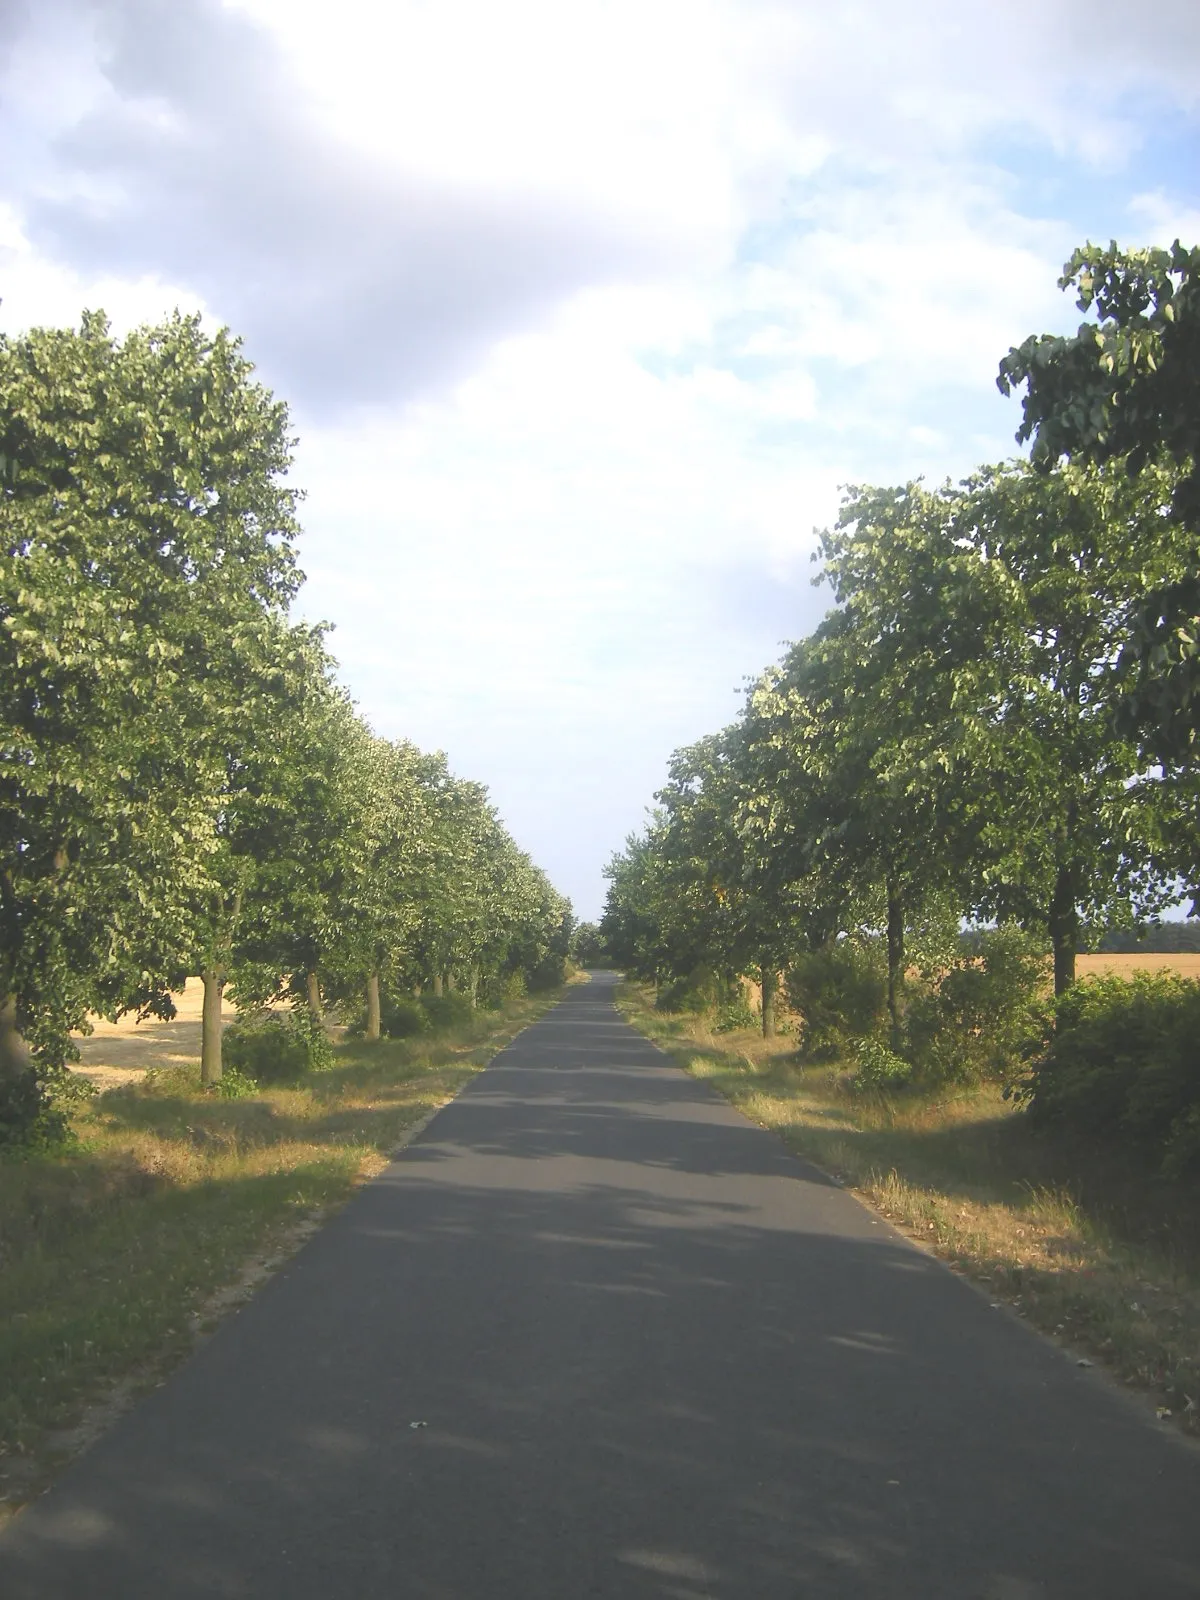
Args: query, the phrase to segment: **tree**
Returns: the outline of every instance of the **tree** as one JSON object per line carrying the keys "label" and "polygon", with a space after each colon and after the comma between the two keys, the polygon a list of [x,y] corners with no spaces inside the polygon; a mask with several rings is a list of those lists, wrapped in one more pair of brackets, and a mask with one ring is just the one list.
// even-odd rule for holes
{"label": "tree", "polygon": [[355,837],[353,800],[340,785],[357,722],[343,694],[332,681],[332,665],[319,630],[265,616],[238,641],[225,684],[233,692],[224,706],[213,707],[207,730],[213,757],[210,798],[216,820],[215,845],[205,861],[200,890],[193,896],[187,953],[190,971],[200,973],[204,987],[201,1076],[207,1085],[221,1077],[221,1006],[224,987],[232,975],[240,1004],[263,1004],[285,990],[306,999],[319,1022],[318,950],[324,950],[334,939],[337,879]]}
{"label": "tree", "polygon": [[[291,458],[286,409],[250,378],[252,369],[229,334],[205,335],[198,318],[179,317],[116,342],[101,315],[87,314],[79,330],[40,330],[0,342],[0,961],[0,1075],[10,1087],[54,1074],[70,1053],[69,1035],[91,1009],[110,1016],[132,1007],[169,1015],[169,988],[185,971],[191,911],[215,842],[212,721],[228,703],[230,651],[267,616],[281,614],[299,581],[292,555],[296,494],[282,482]],[[34,1068],[24,1053],[23,1036],[34,1045]]]}
{"label": "tree", "polygon": [[865,923],[882,928],[887,950],[888,1006],[894,1041],[899,1041],[909,931],[925,920],[929,906],[948,897],[965,902],[967,872],[979,827],[980,797],[975,775],[981,729],[972,709],[993,674],[994,574],[957,545],[951,526],[953,494],[911,483],[901,488],[850,488],[836,526],[821,537],[826,573],[838,604],[811,638],[786,657],[773,691],[791,770],[805,774],[799,816],[794,826],[846,933]]}
{"label": "tree", "polygon": [[1046,472],[1015,462],[984,470],[967,482],[954,514],[955,538],[1005,577],[994,656],[1003,678],[982,710],[994,730],[990,754],[982,751],[978,769],[993,797],[980,842],[980,881],[973,897],[976,910],[1046,929],[1053,943],[1056,994],[1072,984],[1082,926],[1087,919],[1124,921],[1173,899],[1173,870],[1164,864],[1180,791],[1147,776],[1135,741],[1115,724],[1114,705],[1119,694],[1118,666],[1147,593],[1178,578],[1186,568],[1190,541],[1171,517],[1173,475],[1150,465],[1134,480],[1119,470],[1065,466]]}
{"label": "tree", "polygon": [[411,949],[419,921],[421,851],[431,825],[431,812],[421,778],[427,761],[415,746],[405,741],[391,742],[368,734],[365,746],[357,743],[355,766],[346,776],[362,784],[362,807],[338,908],[335,944],[330,960],[339,994],[363,993],[366,1003],[365,1038],[379,1039],[381,1031],[381,994],[384,984],[392,989],[415,982]]}
{"label": "tree", "polygon": [[669,941],[663,919],[671,909],[662,888],[662,865],[658,847],[659,821],[653,821],[643,833],[628,835],[623,851],[615,853],[603,871],[610,884],[599,929],[615,965],[638,978],[657,982],[660,972],[668,967]]}
{"label": "tree", "polygon": [[[1134,476],[1147,464],[1169,459],[1178,470],[1172,500],[1173,517],[1200,541],[1200,248],[1186,249],[1177,240],[1170,250],[1121,251],[1114,242],[1106,249],[1087,244],[1066,263],[1058,285],[1077,288],[1079,309],[1098,314],[1070,337],[1031,336],[1002,361],[997,383],[1004,394],[1026,384],[1019,440],[1033,439],[1033,461],[1044,469],[1064,457],[1079,463],[1123,462]],[[1200,588],[1194,544],[1191,572],[1148,593],[1126,647],[1125,716],[1162,760],[1194,762],[1200,738]]]}
{"label": "tree", "polygon": [[570,957],[581,967],[600,967],[608,964],[610,958],[598,925],[589,921],[584,921],[577,924],[572,931],[570,943]]}

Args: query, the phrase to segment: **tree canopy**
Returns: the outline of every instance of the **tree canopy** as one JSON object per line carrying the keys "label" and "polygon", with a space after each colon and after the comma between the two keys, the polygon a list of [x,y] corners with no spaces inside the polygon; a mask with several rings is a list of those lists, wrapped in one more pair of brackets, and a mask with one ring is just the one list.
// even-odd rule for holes
{"label": "tree canopy", "polygon": [[220,993],[229,979],[243,1005],[287,994],[320,1011],[322,989],[372,991],[377,1020],[380,985],[458,984],[474,997],[483,974],[562,975],[570,910],[509,837],[480,786],[452,777],[444,759],[376,738],[339,685],[321,633],[288,616],[302,578],[294,558],[299,492],[288,483],[293,448],[286,407],[258,382],[236,339],[183,315],[117,340],[101,314],[85,314],[79,329],[40,329],[0,340],[0,1144],[38,1122],[89,1013],[172,1013],[171,993],[188,974],[205,977],[205,1080],[220,1075]]}
{"label": "tree canopy", "polygon": [[1019,440],[1031,440],[1033,462],[1045,468],[1065,457],[1073,462],[1122,463],[1135,476],[1147,465],[1167,461],[1176,469],[1171,514],[1194,538],[1189,572],[1147,593],[1125,652],[1125,718],[1161,760],[1193,762],[1200,739],[1200,418],[1200,247],[1185,249],[1178,240],[1171,248],[1130,251],[1086,245],[1065,264],[1059,287],[1077,287],[1079,309],[1096,315],[1070,336],[1031,336],[1004,357],[997,382],[1003,393],[1026,385]]}

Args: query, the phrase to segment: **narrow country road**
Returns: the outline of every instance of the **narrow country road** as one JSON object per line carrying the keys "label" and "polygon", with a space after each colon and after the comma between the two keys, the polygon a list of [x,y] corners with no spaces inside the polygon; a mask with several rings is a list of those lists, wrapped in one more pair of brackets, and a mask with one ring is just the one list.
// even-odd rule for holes
{"label": "narrow country road", "polygon": [[1200,1595],[1200,1457],[924,1254],[674,1066],[617,1017],[607,976],[577,989],[506,1051],[166,1385],[124,1420],[0,1537],[0,1596],[14,1600],[516,1600],[885,1597],[889,1600],[1163,1600]]}

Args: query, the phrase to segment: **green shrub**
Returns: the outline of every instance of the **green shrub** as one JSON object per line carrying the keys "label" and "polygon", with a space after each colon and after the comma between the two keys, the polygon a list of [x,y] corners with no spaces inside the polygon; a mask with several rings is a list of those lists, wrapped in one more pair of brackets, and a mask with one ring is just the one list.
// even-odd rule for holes
{"label": "green shrub", "polygon": [[1026,1059],[1031,1040],[1039,1034],[1040,993],[1045,977],[1045,958],[1041,941],[1012,924],[973,932],[949,965],[924,975],[924,982],[908,992],[905,1016],[903,1050],[921,1078],[929,1082],[1011,1080]]}
{"label": "green shrub", "polygon": [[714,1031],[720,1033],[755,1027],[760,1019],[751,1005],[740,982],[734,995],[716,1006],[713,1023]]}
{"label": "green shrub", "polygon": [[854,1087],[859,1089],[884,1090],[901,1088],[909,1083],[913,1075],[913,1065],[877,1038],[868,1037],[859,1041],[855,1048],[856,1066],[853,1081]]}
{"label": "green shrub", "polygon": [[222,1075],[215,1085],[215,1090],[218,1098],[234,1100],[252,1097],[259,1092],[260,1084],[253,1078],[246,1075],[236,1067],[225,1065],[223,1060]]}
{"label": "green shrub", "polygon": [[562,953],[550,951],[528,971],[527,978],[529,992],[541,992],[558,987],[566,980],[566,957]]}
{"label": "green shrub", "polygon": [[853,1051],[854,1042],[877,1033],[883,1024],[887,994],[886,961],[879,939],[850,936],[794,959],[785,976],[784,987],[789,1006],[803,1018],[802,1052],[811,1059],[829,1059]]}
{"label": "green shrub", "polygon": [[728,981],[721,978],[707,964],[701,964],[686,974],[675,978],[659,986],[656,1001],[656,1009],[667,1012],[683,1012],[699,1015],[716,1009],[729,995]]}
{"label": "green shrub", "polygon": [[1053,1035],[1020,1091],[1034,1119],[1132,1143],[1173,1176],[1200,1167],[1200,984],[1166,972],[1136,974],[1128,980],[1115,976],[1077,982],[1055,1003]]}
{"label": "green shrub", "polygon": [[484,1009],[499,1010],[524,998],[529,991],[524,972],[518,970],[510,973],[492,973],[481,976],[478,991],[478,1003]]}
{"label": "green shrub", "polygon": [[47,1149],[65,1142],[68,1134],[67,1119],[53,1091],[66,1074],[57,1068],[51,1075],[40,1075],[32,1068],[0,1082],[0,1152]]}
{"label": "green shrub", "polygon": [[287,1013],[261,1012],[242,1017],[227,1027],[222,1038],[222,1065],[261,1085],[297,1082],[307,1071],[320,1069],[333,1063],[332,1049],[323,1029],[305,1009]]}
{"label": "green shrub", "polygon": [[385,994],[381,999],[381,1031],[387,1037],[397,1039],[417,1036],[430,1031],[431,1023],[427,1011],[420,1001],[410,996],[393,997]]}
{"label": "green shrub", "polygon": [[425,1012],[430,1028],[436,1032],[448,1032],[468,1026],[474,1018],[475,1013],[468,996],[459,992],[449,992],[439,996],[423,996],[420,1003]]}

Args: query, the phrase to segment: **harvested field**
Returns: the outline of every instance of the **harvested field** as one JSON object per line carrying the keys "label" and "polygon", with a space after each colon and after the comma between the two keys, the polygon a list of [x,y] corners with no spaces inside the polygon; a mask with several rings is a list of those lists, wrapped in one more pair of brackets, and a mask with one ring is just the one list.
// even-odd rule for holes
{"label": "harvested field", "polygon": [[[75,1035],[81,1058],[73,1070],[93,1081],[102,1090],[137,1081],[148,1069],[179,1066],[199,1062],[201,1049],[201,1014],[203,990],[200,978],[187,979],[184,989],[173,995],[177,1016],[167,1023],[153,1018],[139,1023],[133,1013],[113,1023],[95,1017],[91,1035]],[[229,1001],[223,1006],[223,1022],[233,1021],[237,1011]]]}
{"label": "harvested field", "polygon": [[1117,975],[1128,976],[1143,972],[1171,971],[1191,980],[1200,980],[1200,952],[1159,953],[1145,952],[1083,954],[1077,957],[1077,977]]}

